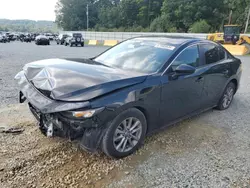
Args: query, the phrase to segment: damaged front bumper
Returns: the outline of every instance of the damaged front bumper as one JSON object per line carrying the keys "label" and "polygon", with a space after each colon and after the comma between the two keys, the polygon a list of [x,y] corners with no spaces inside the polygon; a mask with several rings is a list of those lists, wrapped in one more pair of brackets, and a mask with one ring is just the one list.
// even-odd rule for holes
{"label": "damaged front bumper", "polygon": [[59,137],[66,138],[72,141],[77,140],[83,150],[84,149],[90,152],[95,152],[98,148],[100,144],[101,140],[106,129],[105,126],[98,116],[94,116],[94,117],[83,120],[69,119],[71,118],[66,117],[61,113],[41,114],[38,110],[34,108],[31,103],[28,103],[30,110],[35,117],[39,123],[39,128],[44,135],[48,137]]}
{"label": "damaged front bumper", "polygon": [[[70,139],[79,141],[81,147],[89,151],[94,152],[98,147],[103,135],[105,131],[105,126],[103,122],[100,117],[101,113],[94,116],[90,118],[81,118],[69,117],[67,114],[73,110],[80,109],[86,109],[90,108],[90,102],[66,102],[53,100],[49,98],[44,95],[33,86],[33,84],[28,81],[24,74],[19,73],[18,82],[21,88],[19,99],[22,104],[27,98],[30,110],[39,123],[39,127],[42,133],[47,136],[50,137],[56,136]],[[103,107],[100,112],[104,111]]]}

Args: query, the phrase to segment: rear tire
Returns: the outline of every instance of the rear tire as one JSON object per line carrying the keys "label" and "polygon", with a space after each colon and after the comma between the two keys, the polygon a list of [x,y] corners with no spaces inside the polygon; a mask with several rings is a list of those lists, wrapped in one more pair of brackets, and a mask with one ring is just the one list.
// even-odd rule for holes
{"label": "rear tire", "polygon": [[226,87],[220,100],[217,107],[215,107],[219,110],[225,110],[229,108],[233,100],[235,92],[236,92],[236,85],[232,82],[230,82]]}
{"label": "rear tire", "polygon": [[127,156],[133,153],[143,144],[145,137],[147,128],[147,124],[146,119],[143,113],[139,110],[135,108],[131,108],[131,109],[126,110],[121,113],[112,121],[104,135],[103,139],[102,140],[102,151],[107,155],[112,158],[122,158]]}

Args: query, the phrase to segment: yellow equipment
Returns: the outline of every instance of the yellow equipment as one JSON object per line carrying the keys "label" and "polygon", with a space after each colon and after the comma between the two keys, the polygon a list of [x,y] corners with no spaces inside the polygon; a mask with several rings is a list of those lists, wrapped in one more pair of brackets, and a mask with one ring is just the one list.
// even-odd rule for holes
{"label": "yellow equipment", "polygon": [[222,33],[218,33],[208,34],[207,39],[210,40],[221,43],[228,51],[234,55],[245,55],[250,53],[250,39],[248,36],[244,35],[240,35],[240,26],[236,25],[225,25],[224,28],[224,32]]}

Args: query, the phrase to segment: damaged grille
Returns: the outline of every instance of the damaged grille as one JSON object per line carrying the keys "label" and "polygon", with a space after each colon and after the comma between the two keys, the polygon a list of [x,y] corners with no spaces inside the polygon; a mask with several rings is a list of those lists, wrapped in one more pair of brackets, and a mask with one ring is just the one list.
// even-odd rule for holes
{"label": "damaged grille", "polygon": [[31,111],[35,118],[39,121],[40,121],[40,114],[36,108],[30,103],[28,103],[30,111]]}

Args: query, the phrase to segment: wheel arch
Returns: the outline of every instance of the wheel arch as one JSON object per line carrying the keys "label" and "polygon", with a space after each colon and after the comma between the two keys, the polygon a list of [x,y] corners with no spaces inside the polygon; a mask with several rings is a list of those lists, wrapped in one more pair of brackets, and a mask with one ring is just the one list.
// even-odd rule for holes
{"label": "wheel arch", "polygon": [[135,108],[142,112],[145,117],[147,125],[146,132],[147,135],[149,129],[148,129],[150,121],[150,117],[149,112],[146,110],[147,109],[141,106],[134,106],[134,108]]}
{"label": "wheel arch", "polygon": [[237,79],[234,78],[230,80],[229,83],[231,82],[235,84],[236,87],[235,92],[236,94],[238,87],[238,83]]}

